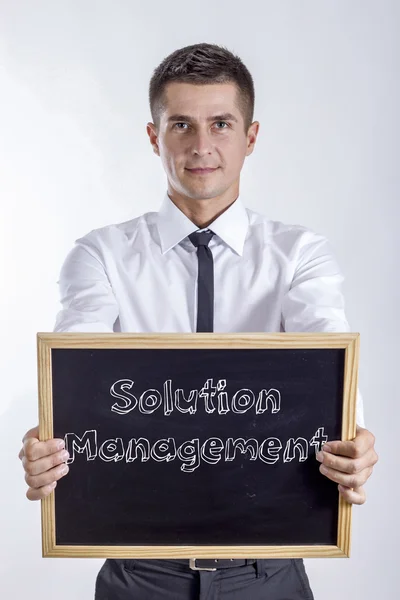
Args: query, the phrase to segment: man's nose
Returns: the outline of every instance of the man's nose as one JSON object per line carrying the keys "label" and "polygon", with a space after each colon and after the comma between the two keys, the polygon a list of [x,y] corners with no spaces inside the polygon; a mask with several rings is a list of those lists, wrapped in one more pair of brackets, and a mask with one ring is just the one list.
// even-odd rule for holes
{"label": "man's nose", "polygon": [[194,154],[202,155],[206,155],[212,151],[213,145],[209,132],[201,130],[197,132],[194,136],[192,140],[192,150]]}

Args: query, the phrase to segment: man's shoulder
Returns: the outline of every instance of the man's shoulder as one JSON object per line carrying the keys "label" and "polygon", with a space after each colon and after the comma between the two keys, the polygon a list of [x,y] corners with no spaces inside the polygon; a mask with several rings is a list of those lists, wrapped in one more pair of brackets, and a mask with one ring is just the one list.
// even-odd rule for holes
{"label": "man's shoulder", "polygon": [[156,224],[157,211],[149,211],[128,220],[121,222],[108,224],[91,230],[84,234],[76,240],[76,243],[84,245],[112,245],[119,242],[126,242],[134,239],[138,231],[149,230]]}
{"label": "man's shoulder", "polygon": [[320,233],[308,226],[297,223],[292,223],[270,218],[263,214],[252,209],[246,208],[249,219],[250,234],[259,230],[263,238],[267,241],[279,243],[294,242],[298,241],[302,243],[306,243],[314,241],[328,241],[324,234]]}

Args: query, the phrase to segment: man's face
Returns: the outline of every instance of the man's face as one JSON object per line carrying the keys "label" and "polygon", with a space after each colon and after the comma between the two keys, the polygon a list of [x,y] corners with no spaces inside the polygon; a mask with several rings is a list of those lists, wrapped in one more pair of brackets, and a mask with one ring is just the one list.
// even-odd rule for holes
{"label": "man's face", "polygon": [[[243,115],[235,104],[237,89],[233,83],[199,85],[172,82],[166,86],[167,107],[161,117],[159,131],[156,131],[154,124],[148,123],[148,133],[155,152],[161,157],[163,167],[167,175],[169,191],[184,197],[198,200],[226,196],[234,200],[238,194],[240,174],[245,157],[253,151],[259,124],[255,121],[245,133]],[[213,168],[213,172],[199,173],[191,170],[197,168]]]}

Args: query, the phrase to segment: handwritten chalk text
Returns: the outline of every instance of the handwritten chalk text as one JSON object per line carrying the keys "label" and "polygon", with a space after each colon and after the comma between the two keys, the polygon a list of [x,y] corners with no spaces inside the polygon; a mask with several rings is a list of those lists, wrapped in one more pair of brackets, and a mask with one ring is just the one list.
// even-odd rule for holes
{"label": "handwritten chalk text", "polygon": [[134,385],[133,381],[129,379],[120,379],[111,386],[110,393],[112,397],[116,398],[120,401],[112,405],[111,411],[120,414],[126,414],[137,408],[142,414],[151,414],[163,407],[164,415],[169,416],[175,408],[180,412],[191,415],[195,414],[200,403],[204,406],[205,411],[210,414],[217,410],[219,414],[225,414],[231,411],[238,414],[243,414],[254,407],[256,414],[262,414],[270,408],[272,414],[279,412],[281,405],[281,396],[279,391],[275,389],[262,389],[259,393],[257,399],[255,394],[251,389],[243,388],[237,391],[230,400],[226,391],[226,379],[219,379],[214,386],[212,378],[207,380],[201,390],[191,390],[186,399],[183,389],[179,388],[172,392],[172,380],[168,379],[163,385],[163,393],[156,389],[148,389],[137,398],[131,391]]}
{"label": "handwritten chalk text", "polygon": [[144,437],[130,439],[126,445],[120,437],[108,439],[98,445],[97,430],[88,430],[80,437],[74,433],[66,433],[65,438],[65,447],[70,455],[67,464],[73,463],[75,459],[75,453],[86,454],[86,461],[92,461],[97,458],[106,462],[117,462],[125,459],[128,464],[135,461],[147,462],[151,459],[157,462],[169,462],[177,459],[181,461],[180,469],[184,472],[194,472],[200,465],[201,461],[210,464],[216,464],[222,460],[229,462],[234,460],[238,455],[247,453],[251,461],[260,460],[269,465],[273,465],[281,459],[285,464],[296,459],[300,462],[304,462],[308,457],[310,445],[317,453],[328,439],[324,432],[324,427],[320,427],[309,441],[302,437],[288,439],[284,445],[278,438],[272,437],[265,439],[260,442],[254,438],[228,438],[224,441],[217,437],[210,437],[201,444],[199,438],[187,440],[177,446],[175,439],[171,437],[159,439],[152,442]]}

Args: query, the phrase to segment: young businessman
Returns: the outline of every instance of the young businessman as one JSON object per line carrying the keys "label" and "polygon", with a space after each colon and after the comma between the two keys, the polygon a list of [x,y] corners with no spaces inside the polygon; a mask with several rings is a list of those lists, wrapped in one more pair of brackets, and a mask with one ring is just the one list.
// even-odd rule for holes
{"label": "young businessman", "polygon": [[[167,189],[159,212],[148,212],[130,221],[93,230],[78,240],[63,264],[59,280],[62,308],[56,318],[55,331],[105,332],[277,332],[282,331],[345,332],[350,330],[345,314],[341,285],[343,278],[325,237],[303,227],[273,221],[247,208],[239,191],[240,174],[245,157],[253,152],[260,124],[253,120],[254,90],[252,77],[240,59],[222,46],[202,43],[178,49],[163,60],[151,78],[149,94],[152,123],[148,123],[147,130],[153,151],[160,157],[167,176]],[[210,599],[313,599],[302,559],[250,560],[198,560],[190,565],[188,560],[107,560],[97,575],[95,600]],[[339,492],[351,504],[365,503],[364,485],[370,476],[378,457],[374,449],[375,438],[364,426],[362,398],[357,394],[357,433],[354,440],[329,442],[319,456],[321,473],[338,484]],[[37,500],[47,496],[68,472],[62,440],[39,441],[36,427],[25,434],[20,454],[28,486],[27,499]]]}

